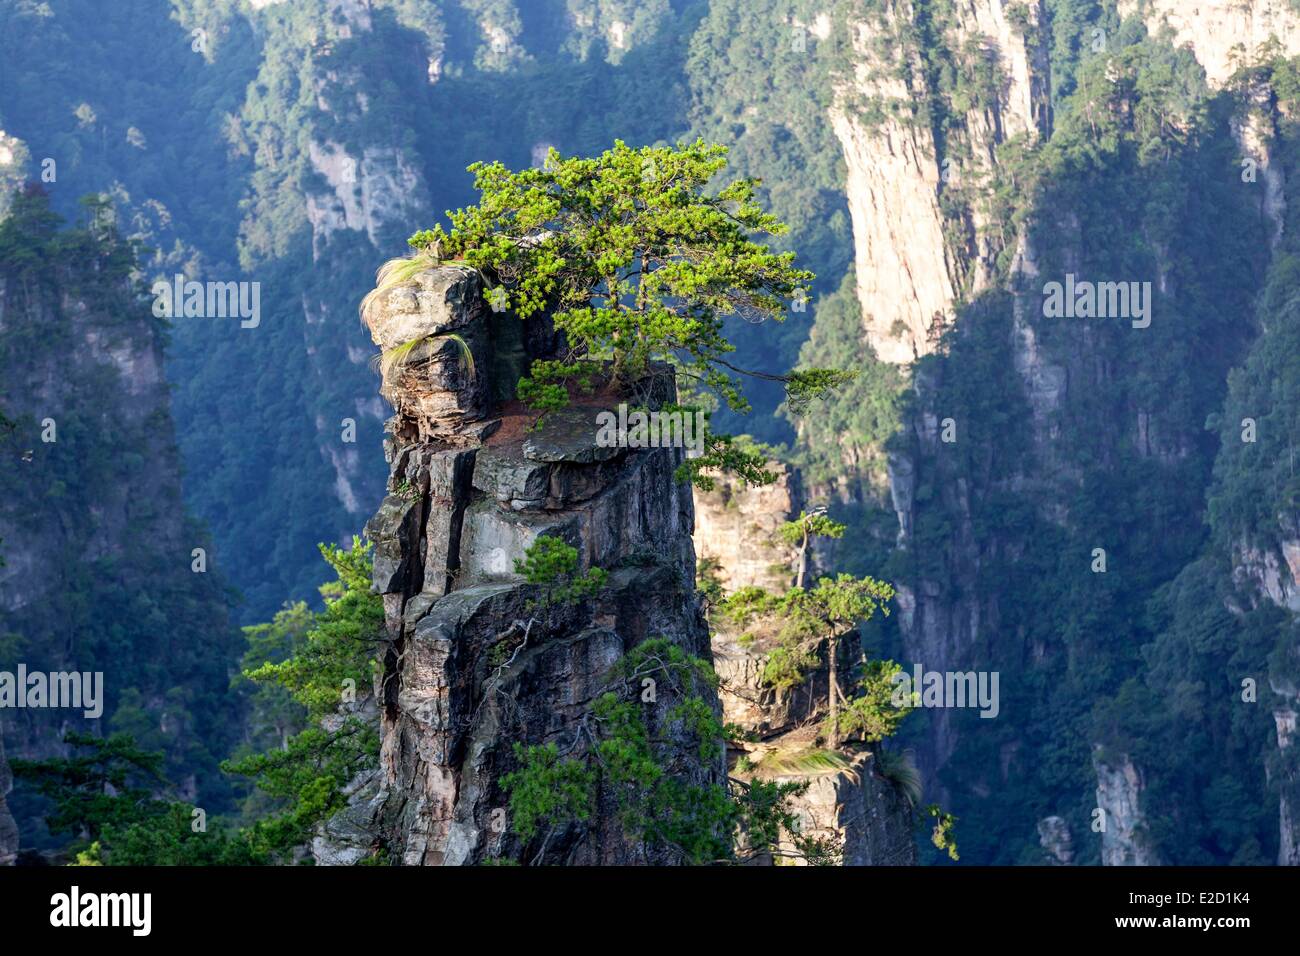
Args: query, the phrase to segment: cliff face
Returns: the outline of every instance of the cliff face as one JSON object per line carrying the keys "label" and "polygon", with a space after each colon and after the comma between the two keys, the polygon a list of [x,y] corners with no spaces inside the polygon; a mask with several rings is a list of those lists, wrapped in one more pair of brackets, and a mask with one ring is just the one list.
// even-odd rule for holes
{"label": "cliff face", "polygon": [[[100,213],[88,228],[60,230],[43,191],[32,186],[15,197],[9,217],[0,224],[0,389],[0,409],[16,426],[0,437],[0,593],[0,671],[100,673],[97,705],[6,709],[3,727],[9,755],[39,760],[62,752],[62,738],[70,729],[92,734],[113,724],[135,727],[143,744],[167,754],[166,770],[185,796],[218,813],[228,795],[212,755],[226,752],[236,732],[238,703],[227,692],[239,635],[228,623],[228,599],[205,534],[187,515],[181,499],[180,463],[173,437],[168,388],[162,374],[164,330],[131,277],[135,254]],[[42,831],[38,816],[20,818],[25,838]],[[21,811],[37,814],[30,802]]]}
{"label": "cliff face", "polygon": [[13,817],[8,809],[6,798],[12,787],[12,776],[4,754],[3,736],[0,736],[0,866],[8,866],[14,863],[19,846],[19,834]]}
{"label": "cliff face", "polygon": [[[1018,136],[1032,141],[1048,131],[1047,51],[1042,46],[1042,3],[1005,4],[1000,0],[956,4],[945,14],[909,0],[890,0],[864,20],[851,19],[846,27],[852,38],[852,71],[838,87],[829,118],[842,148],[847,169],[845,188],[853,223],[857,292],[868,340],[883,361],[904,363],[933,350],[944,327],[951,324],[958,299],[968,299],[990,285],[996,255],[1015,239],[1003,223],[991,217],[979,191],[990,185],[999,146]],[[932,64],[939,58],[959,74],[970,77],[975,89],[959,98],[943,87]],[[914,37],[928,48],[923,55]]]}
{"label": "cliff face", "polygon": [[794,584],[791,550],[778,536],[779,525],[798,516],[803,500],[798,471],[780,462],[769,462],[766,467],[777,475],[777,480],[767,486],[747,487],[726,475],[717,476],[713,491],[695,491],[694,502],[696,515],[694,545],[702,570],[707,567],[726,591],[730,592],[746,586],[756,586],[780,592]]}
{"label": "cliff face", "polygon": [[[713,649],[724,719],[744,731],[746,742],[735,747],[731,755],[733,774],[742,779],[754,777],[785,783],[806,783],[806,790],[792,799],[792,807],[801,819],[803,835],[813,836],[836,848],[845,866],[914,865],[917,859],[912,802],[898,783],[883,774],[878,748],[841,748],[829,751],[818,743],[818,726],[829,713],[829,681],[826,663],[810,672],[799,686],[782,692],[765,684],[762,677],[766,659],[774,644],[770,634],[764,637],[762,625],[748,629],[746,638],[717,620],[713,622]],[[850,640],[841,641],[840,675],[850,674],[855,660]],[[827,651],[824,645],[816,651],[824,660]]]}
{"label": "cliff face", "polygon": [[1221,86],[1252,56],[1262,47],[1272,44],[1286,55],[1294,55],[1300,48],[1300,13],[1286,0],[1252,0],[1248,4],[1231,0],[1200,0],[1192,5],[1176,0],[1118,0],[1120,14],[1140,16],[1153,32],[1169,28],[1177,45],[1189,45],[1206,72],[1207,79],[1213,86]]}
{"label": "cliff face", "polygon": [[[313,93],[315,109],[301,129],[306,133],[306,151],[288,156],[301,179],[301,205],[290,220],[309,225],[312,268],[359,278],[355,270],[359,247],[366,258],[400,248],[405,224],[427,218],[434,209],[420,163],[402,129],[384,125],[380,135],[369,115],[379,78],[352,59],[362,50],[377,55],[385,44],[399,41],[405,55],[393,58],[385,80],[420,93],[422,84],[421,55],[436,59],[443,50],[438,34],[418,40],[392,30],[376,32],[380,11],[368,0],[325,0],[320,4],[323,35],[306,51],[298,82]],[[354,418],[364,433],[377,432],[384,412],[379,404],[364,398],[367,352],[354,331],[350,307],[345,308],[333,291],[308,286],[301,293],[302,336],[312,376],[322,395],[339,389],[341,368],[347,369],[344,379],[354,390],[332,416],[317,415],[317,447],[335,476],[331,488],[349,520],[360,520],[377,489],[373,470],[366,467],[354,443],[339,443],[339,416]],[[260,210],[245,221],[245,236],[254,237],[264,226],[258,221],[270,212]],[[246,242],[246,252],[254,252],[257,243]]]}
{"label": "cliff face", "polygon": [[[216,322],[179,324],[172,356],[183,450],[191,473],[191,492],[224,550],[267,555],[267,561],[242,563],[233,573],[250,619],[269,618],[284,599],[309,599],[319,578],[312,545],[322,539],[347,541],[382,494],[383,474],[362,450],[381,441],[385,410],[372,388],[367,337],[355,320],[355,290],[374,280],[369,264],[401,252],[412,222],[429,221],[451,198],[432,199],[420,144],[437,139],[440,126],[417,133],[418,117],[443,117],[427,104],[444,52],[442,12],[433,5],[364,0],[311,0],[219,10],[230,22],[224,32],[201,20],[206,11],[187,10],[177,14],[186,29],[209,28],[212,72],[225,77],[234,106],[224,133],[233,161],[224,178],[244,197],[222,211],[238,223],[234,243],[208,246],[183,264],[192,278],[243,279],[260,285],[262,320],[258,327],[232,332]],[[284,405],[284,415],[265,416],[231,406],[216,429],[205,396],[249,388],[249,370],[277,367],[274,381],[261,380],[259,405]],[[278,446],[295,461],[293,469],[271,468],[246,449]],[[224,507],[234,484],[247,508]],[[243,54],[243,74],[229,77]]]}
{"label": "cliff face", "polygon": [[[1259,0],[1246,4],[1217,0],[1189,5],[1162,0],[1121,0],[1120,12],[1140,16],[1151,31],[1172,36],[1174,42],[1191,50],[1205,70],[1208,83],[1215,88],[1227,87],[1242,67],[1277,56],[1293,57],[1300,52],[1300,11],[1284,0]],[[1288,234],[1287,158],[1295,129],[1290,113],[1279,107],[1278,97],[1265,76],[1250,76],[1231,84],[1241,103],[1232,123],[1232,134],[1259,182],[1259,208],[1271,225],[1270,243],[1275,252],[1291,253],[1294,241]],[[1233,529],[1227,550],[1233,586],[1253,600],[1267,601],[1288,613],[1293,626],[1300,612],[1300,513],[1276,501],[1272,513],[1250,530]],[[1300,822],[1295,803],[1296,762],[1292,749],[1299,693],[1290,672],[1300,647],[1293,639],[1276,657],[1285,663],[1268,667],[1278,759],[1270,775],[1278,791],[1278,865],[1300,865]],[[1265,352],[1279,335],[1289,335],[1290,317],[1278,318],[1265,312],[1262,318],[1263,333],[1254,351]],[[1239,449],[1236,418],[1225,412],[1228,425],[1221,462],[1236,460]],[[1255,402],[1246,410],[1230,395],[1229,410],[1248,415],[1262,415],[1271,403]],[[1144,856],[1141,842],[1124,847],[1125,856]],[[1242,379],[1262,373],[1249,359]],[[1221,479],[1215,497],[1231,491],[1231,484]],[[1241,609],[1231,600],[1227,608],[1241,618]],[[1263,375],[1286,377],[1286,373],[1274,368]],[[1140,780],[1140,774],[1128,773],[1128,781]]]}
{"label": "cliff face", "polygon": [[[889,447],[890,499],[899,521],[894,573],[906,659],[940,670],[1002,670],[1004,689],[1062,687],[1088,653],[1117,682],[1151,667],[1118,643],[1087,634],[1094,626],[1125,634],[1158,581],[1107,578],[1089,567],[1089,555],[1144,534],[1121,520],[1134,499],[1112,496],[1108,512],[1094,496],[1105,474],[1140,473],[1184,502],[1158,544],[1162,581],[1195,558],[1215,448],[1200,432],[1206,417],[1220,411],[1229,369],[1240,361],[1254,332],[1249,319],[1271,247],[1284,243],[1289,212],[1277,98],[1264,80],[1233,89],[1238,108],[1207,122],[1178,153],[1252,159],[1256,175],[1218,199],[1219,229],[1256,237],[1231,290],[1215,292],[1228,324],[1206,316],[1181,326],[1184,339],[1202,341],[1192,362],[1201,385],[1176,380],[1155,356],[1176,341],[1155,330],[1147,339],[1043,317],[1043,284],[1070,274],[1148,280],[1168,322],[1187,317],[1202,280],[1186,263],[1188,242],[1153,228],[1158,219],[1197,221],[1180,199],[1134,227],[1146,249],[1108,250],[1099,188],[1104,181],[1067,164],[1054,167],[1045,200],[1018,228],[994,214],[994,188],[1009,177],[1022,192],[1030,181],[1019,146],[1051,141],[1058,157],[1098,132],[1071,116],[1052,117],[1047,101],[1048,78],[1084,67],[1051,62],[1043,5],[972,2],[941,15],[900,3],[881,5],[870,28],[853,31],[853,79],[838,86],[831,120],[844,150],[864,335],[880,359],[899,364],[918,356],[902,432]],[[1016,813],[998,798],[1038,746],[1024,729],[1049,718],[1015,715],[984,723],[945,707],[930,712],[918,756],[927,784],[965,820]],[[1138,755],[1111,743],[1104,752],[1128,755],[1093,764],[1093,781],[1061,780],[1055,794],[1076,793],[1045,818],[1020,821],[1024,839],[1059,863],[1097,853],[1080,839],[1093,808],[1107,811],[1099,856],[1105,864],[1153,863],[1162,856],[1146,837],[1144,799],[1153,778]],[[1297,52],[1295,14],[1286,3],[1121,4],[1192,53],[1213,92],[1266,42],[1287,55]],[[1297,545],[1284,513],[1276,525],[1234,539],[1233,578],[1294,611]],[[1110,113],[1120,136],[1133,135],[1135,50],[1119,45],[1112,30],[1098,56],[1110,65],[1091,74],[1092,101],[1072,108]],[[1046,583],[1076,557],[1083,576],[1048,597]],[[1225,174],[1208,159],[1193,177],[1213,190]],[[1282,729],[1293,706],[1282,681],[1274,717]],[[1282,794],[1282,854],[1295,827]],[[1152,184],[1115,200],[1117,207],[1143,209],[1140,192]],[[1064,610],[1082,593],[1095,593],[1090,609]],[[950,65],[959,83],[944,82],[935,62]],[[1092,766],[1087,750],[1076,747],[1070,760]],[[981,62],[993,65],[994,83],[981,82]],[[1203,97],[1189,71],[1185,96]],[[1196,124],[1190,114],[1175,121],[1184,132]],[[1077,40],[1086,58],[1090,36],[1086,28]]]}
{"label": "cliff face", "polygon": [[[1300,776],[1293,771],[1288,772],[1284,770],[1281,774],[1279,804],[1279,849],[1277,861],[1280,866],[1300,866],[1300,805],[1295,796],[1296,783]],[[1300,704],[1300,689],[1290,682],[1276,681],[1270,686],[1279,699],[1273,712],[1278,749],[1283,767],[1293,766],[1296,729],[1297,725],[1297,708]]]}
{"label": "cliff face", "polygon": [[[776,622],[759,620],[741,629],[715,612],[710,621],[712,650],[724,720],[742,730],[745,742],[732,746],[729,756],[732,776],[806,785],[805,791],[791,800],[805,833],[835,848],[845,866],[911,865],[917,861],[912,802],[900,785],[882,772],[878,748],[851,747],[829,750],[820,745],[818,729],[829,713],[829,672],[825,642],[815,651],[822,660],[796,687],[781,691],[764,682],[764,670],[769,654],[778,643]],[[726,593],[753,585],[781,594],[794,584],[791,550],[779,542],[775,528],[799,512],[798,472],[792,468],[772,461],[780,478],[770,486],[748,487],[720,475],[714,492],[696,491],[696,546],[702,559],[712,558],[716,579]],[[846,687],[858,655],[851,637],[840,641],[839,675]]]}
{"label": "cliff face", "polygon": [[[378,346],[420,340],[403,366],[385,377],[384,394],[398,412],[388,425],[389,493],[367,531],[376,544],[375,586],[384,597],[390,640],[379,685],[382,739],[379,791],[373,803],[389,853],[407,864],[456,865],[501,858],[536,863],[611,864],[672,862],[671,854],[635,843],[622,830],[612,793],[599,794],[592,818],[566,826],[531,849],[522,844],[507,819],[502,777],[519,767],[514,747],[553,744],[565,755],[586,748],[595,698],[608,691],[611,671],[624,655],[649,638],[663,638],[693,655],[709,659],[708,633],[694,594],[693,513],[689,489],[672,477],[682,451],[668,448],[634,451],[596,446],[596,406],[577,405],[530,430],[531,417],[510,404],[494,413],[494,388],[518,375],[518,357],[547,355],[550,343],[545,327],[533,322],[518,341],[519,319],[487,310],[474,271],[445,267],[426,271],[387,297],[370,324]],[[578,549],[581,570],[600,567],[611,573],[599,600],[539,606],[539,591],[516,573],[515,563],[540,536],[560,538]],[[674,759],[684,777],[699,783],[720,781],[721,765],[704,765],[669,713],[680,698],[676,689],[661,681],[648,717],[658,733],[683,742]]]}
{"label": "cliff face", "polygon": [[1145,788],[1140,770],[1125,756],[1116,761],[1094,754],[1094,765],[1097,776],[1097,807],[1103,814],[1104,828],[1101,832],[1101,863],[1106,866],[1136,866],[1159,865],[1161,861],[1152,848],[1144,829],[1145,823],[1141,800]]}

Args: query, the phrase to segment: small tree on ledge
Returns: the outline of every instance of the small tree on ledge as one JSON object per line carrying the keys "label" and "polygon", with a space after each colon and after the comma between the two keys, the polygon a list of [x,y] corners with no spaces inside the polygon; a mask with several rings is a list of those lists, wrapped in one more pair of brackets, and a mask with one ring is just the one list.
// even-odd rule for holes
{"label": "small tree on ledge", "polygon": [[[727,359],[735,349],[722,332],[726,317],[783,321],[791,299],[806,299],[813,273],[794,267],[794,253],[774,253],[750,236],[783,234],[787,228],[755,202],[756,180],[742,178],[711,195],[705,187],[726,165],[726,147],[698,142],[676,146],[632,148],[620,141],[596,158],[563,158],[553,149],[544,168],[513,171],[498,162],[471,165],[480,203],[449,213],[451,231],[438,227],[415,234],[409,244],[431,259],[464,261],[498,285],[497,299],[522,318],[551,307],[556,327],[566,334],[569,352],[557,360],[537,360],[517,387],[520,399],[542,412],[567,405],[569,382],[590,383],[594,372],[608,367],[614,388],[625,388],[645,375],[654,361],[669,361],[698,388],[714,391],[735,411],[749,411],[738,374],[784,382],[790,406],[797,409],[854,376],[851,372],[814,368],[775,375],[739,369]],[[726,468],[724,448],[709,448]]]}
{"label": "small tree on ledge", "polygon": [[825,508],[817,508],[812,512],[801,511],[798,518],[784,523],[778,529],[778,533],[786,544],[796,549],[796,588],[803,588],[808,564],[808,548],[813,537],[842,538],[847,526],[835,521],[826,514]]}

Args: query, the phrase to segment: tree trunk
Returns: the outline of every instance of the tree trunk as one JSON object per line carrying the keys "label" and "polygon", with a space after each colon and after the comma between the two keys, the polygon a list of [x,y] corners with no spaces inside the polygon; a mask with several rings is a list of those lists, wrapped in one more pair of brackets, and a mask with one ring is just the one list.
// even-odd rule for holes
{"label": "tree trunk", "polygon": [[800,546],[797,564],[797,573],[796,588],[802,588],[804,582],[807,563],[807,552],[809,539],[807,529],[805,525],[802,542]]}
{"label": "tree trunk", "polygon": [[838,642],[835,637],[831,637],[828,642],[829,668],[829,680],[828,693],[830,709],[830,731],[828,735],[828,742],[831,749],[836,749],[839,737],[838,730],[839,695],[837,675],[837,656]]}

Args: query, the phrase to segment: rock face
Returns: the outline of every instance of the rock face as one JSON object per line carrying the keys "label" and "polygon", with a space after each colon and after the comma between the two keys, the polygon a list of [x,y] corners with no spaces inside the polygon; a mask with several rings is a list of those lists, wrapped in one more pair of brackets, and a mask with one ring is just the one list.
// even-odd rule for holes
{"label": "rock face", "polygon": [[[1290,57],[1300,53],[1300,11],[1285,0],[1253,0],[1249,3],[1215,0],[1186,4],[1170,0],[1121,0],[1120,12],[1139,14],[1152,31],[1169,29],[1177,44],[1188,47],[1205,69],[1208,82],[1217,88],[1227,83],[1242,65],[1256,60],[1271,47],[1271,54]],[[1296,615],[1300,615],[1300,513],[1279,511],[1274,526],[1263,529],[1262,541],[1241,539],[1233,542],[1231,558],[1235,585]],[[1287,204],[1286,179],[1274,155],[1281,130],[1275,93],[1268,85],[1254,80],[1239,86],[1244,108],[1234,117],[1232,131],[1244,157],[1254,161],[1256,179],[1261,187],[1260,211],[1273,223],[1272,244],[1276,247],[1282,237]],[[1290,680],[1270,677],[1271,688],[1276,697],[1273,713],[1281,766],[1293,766],[1294,731],[1300,693]],[[1294,804],[1295,773],[1285,773],[1279,789],[1279,865],[1300,865],[1300,808]]]}
{"label": "rock face", "polygon": [[1237,584],[1246,586],[1271,602],[1296,614],[1300,614],[1300,530],[1279,524],[1279,543],[1274,546],[1258,546],[1241,542],[1234,550],[1234,579]]}
{"label": "rock face", "polygon": [[[1295,805],[1296,778],[1294,773],[1285,776],[1281,782],[1279,804],[1279,841],[1278,864],[1284,866],[1300,866],[1300,806]],[[1279,752],[1285,757],[1289,756],[1295,745],[1298,712],[1300,712],[1300,689],[1293,684],[1270,680],[1272,690],[1280,699],[1273,712]],[[1282,762],[1284,768],[1287,764],[1285,758]]]}
{"label": "rock face", "polygon": [[307,195],[306,213],[312,228],[314,259],[319,260],[324,254],[330,238],[341,230],[362,231],[374,247],[382,246],[382,230],[387,224],[416,212],[416,198],[423,196],[424,186],[422,176],[399,149],[391,148],[367,148],[358,156],[350,155],[344,146],[328,140],[309,142],[308,154],[312,169],[328,184],[330,191]]}
{"label": "rock face", "polygon": [[1121,15],[1140,14],[1153,32],[1167,26],[1173,32],[1176,45],[1189,45],[1206,71],[1207,78],[1212,85],[1222,85],[1238,68],[1243,58],[1248,59],[1262,46],[1271,42],[1280,44],[1282,55],[1291,56],[1300,51],[1300,13],[1286,0],[1199,0],[1191,4],[1175,0],[1120,0],[1118,5]]}
{"label": "rock face", "polygon": [[800,819],[803,833],[837,847],[843,866],[911,866],[917,863],[916,843],[912,831],[913,808],[896,785],[878,772],[876,755],[869,753],[860,753],[853,756],[845,769],[816,773],[765,773],[763,778],[782,783],[794,782],[807,783],[807,789],[792,801]]}
{"label": "rock face", "polygon": [[[759,620],[739,628],[716,613],[710,622],[713,656],[724,720],[742,729],[747,742],[733,746],[730,756],[733,776],[807,784],[807,789],[791,801],[802,822],[802,832],[834,846],[846,866],[910,865],[916,863],[912,805],[900,785],[881,774],[878,753],[860,748],[825,749],[818,738],[818,727],[828,714],[829,671],[823,663],[792,689],[778,691],[762,680],[767,657],[778,642],[776,622]],[[748,488],[721,477],[714,492],[696,492],[697,525],[696,540],[701,560],[714,557],[716,573],[726,592],[754,584],[780,593],[794,584],[790,550],[775,541],[775,527],[799,512],[799,475],[793,468],[774,461],[767,466],[781,476],[773,485]],[[850,640],[839,641],[839,672],[842,682],[855,664]],[[825,660],[826,644],[816,651]]]}
{"label": "rock face", "polygon": [[[951,323],[957,298],[967,298],[990,285],[993,259],[1015,236],[1003,232],[966,190],[987,185],[996,165],[996,147],[1017,136],[1033,139],[1046,132],[1049,120],[1048,75],[1041,3],[1005,3],[1000,0],[982,0],[954,5],[951,14],[942,15],[913,0],[889,0],[864,19],[850,22],[854,69],[838,90],[829,116],[847,165],[846,193],[853,223],[858,297],[869,340],[882,360],[903,363],[932,351],[944,326]],[[965,71],[980,60],[993,64],[1004,79],[975,97],[949,138],[940,146],[922,108],[937,93],[913,44],[902,40],[903,33],[919,25],[933,32],[928,42],[946,48]]]}
{"label": "rock face", "polygon": [[772,461],[765,466],[779,477],[767,486],[747,487],[725,475],[717,477],[714,490],[695,492],[695,550],[703,568],[706,561],[726,592],[752,585],[778,591],[792,586],[796,577],[791,569],[791,549],[778,538],[777,530],[782,523],[797,516],[803,503],[802,490],[797,471],[780,462]]}
{"label": "rock face", "polygon": [[[1044,279],[1085,260],[1079,212],[1061,208],[1042,211],[1066,250],[1041,277],[1033,225],[1020,233],[1003,234],[976,197],[991,193],[1000,145],[1049,137],[1053,121],[1044,93],[1052,69],[1044,43],[1044,5],[972,0],[943,15],[902,1],[879,5],[853,39],[855,73],[838,91],[831,118],[846,159],[848,199],[853,216],[858,292],[867,337],[883,360],[901,363],[926,354],[959,304],[972,324],[995,312],[1010,317],[1008,367],[1015,371],[1014,402],[1030,439],[1020,459],[1004,445],[970,476],[947,475],[940,464],[949,450],[938,435],[945,410],[928,399],[953,387],[925,368],[912,378],[919,401],[889,459],[890,497],[899,522],[899,545],[927,569],[895,581],[907,658],[941,669],[1049,667],[1066,652],[1039,637],[1007,642],[1016,656],[989,664],[989,649],[1005,634],[1025,631],[1007,612],[1016,594],[983,584],[993,567],[1012,566],[1035,546],[1009,529],[1000,535],[981,535],[980,526],[989,495],[1033,493],[1043,503],[1035,516],[1048,534],[1072,528],[1071,499],[1087,468],[1062,438],[1086,395],[1112,387],[1098,369],[1099,344],[1083,334],[1046,329],[1035,316]],[[1121,14],[1139,14],[1153,33],[1167,27],[1200,60],[1212,87],[1224,85],[1240,61],[1274,40],[1287,56],[1300,50],[1300,15],[1284,0],[1183,2],[1146,0],[1119,4]],[[915,43],[880,43],[904,24],[926,30],[926,46],[951,51],[959,73],[976,82],[962,51],[981,48],[997,66],[997,87],[974,95],[972,108],[954,118],[954,134],[937,143],[928,123],[915,123],[915,106],[934,94],[910,57]],[[1286,182],[1276,152],[1280,125],[1276,97],[1264,83],[1235,90],[1241,102],[1229,128],[1244,158],[1254,160],[1259,211],[1277,245],[1287,213]],[[1096,764],[1098,803],[1109,815],[1102,862],[1121,865],[1156,862],[1143,838],[1142,769],[1126,758],[1117,766]],[[1235,545],[1234,576],[1283,608],[1300,611],[1300,532],[1283,527]],[[1179,422],[1156,402],[1140,400],[1117,415],[1106,457],[1134,447],[1145,465],[1175,467],[1196,453],[1195,423]],[[958,747],[960,720],[942,708],[932,712],[918,759],[928,784],[950,781],[944,771]],[[1090,851],[1075,820],[1076,848],[1051,817],[1037,821],[1038,841],[1056,863]],[[979,800],[1002,785],[1019,742],[999,743],[1005,765],[968,789]],[[1151,279],[1162,295],[1179,293],[1166,251],[1157,249]],[[918,541],[915,531],[938,510],[946,520],[942,540]],[[1283,796],[1282,859],[1300,826]],[[1293,702],[1276,709],[1280,744]],[[995,283],[993,266],[1003,255],[1012,265]],[[1229,361],[1209,373],[1226,380]],[[990,479],[1001,454],[1002,477]],[[944,803],[952,796],[941,786],[936,795]]]}
{"label": "rock face", "polygon": [[1114,762],[1095,752],[1093,765],[1097,775],[1097,807],[1104,812],[1105,829],[1101,832],[1102,864],[1108,866],[1144,866],[1161,864],[1158,856],[1149,847],[1143,827],[1143,817],[1140,801],[1144,786],[1142,775],[1126,755]]}
{"label": "rock face", "polygon": [[[803,835],[816,837],[837,849],[845,866],[915,865],[916,861],[912,804],[900,785],[882,774],[878,751],[852,747],[827,750],[818,735],[818,725],[827,717],[829,678],[825,665],[812,670],[802,684],[783,692],[763,684],[762,675],[766,657],[776,642],[774,632],[760,621],[745,630],[746,638],[716,619],[713,623],[714,658],[725,721],[741,728],[747,740],[732,751],[733,776],[807,784],[807,789],[791,801],[801,820]],[[849,640],[841,640],[839,668],[842,682],[854,664]],[[825,645],[817,651],[825,659]]]}
{"label": "rock face", "polygon": [[6,801],[6,796],[12,789],[12,775],[6,760],[2,736],[0,736],[0,866],[8,866],[14,863],[19,845],[19,835],[14,819],[10,813]]}
{"label": "rock face", "polygon": [[[681,449],[624,450],[596,446],[595,407],[575,407],[530,431],[531,416],[511,404],[494,410],[493,395],[515,383],[520,357],[548,355],[546,331],[486,309],[475,272],[435,266],[388,292],[367,316],[375,342],[385,349],[417,338],[423,343],[385,371],[383,392],[399,412],[388,424],[389,494],[366,530],[375,544],[374,583],[384,600],[390,634],[380,681],[381,767],[375,786],[360,780],[352,809],[317,843],[320,862],[353,862],[368,833],[395,860],[414,865],[459,865],[499,858],[534,863],[611,864],[672,862],[671,854],[634,842],[623,832],[611,794],[599,794],[591,820],[566,825],[537,845],[523,846],[509,824],[502,776],[518,768],[513,745],[555,744],[564,754],[585,743],[593,699],[608,689],[612,666],[648,638],[665,638],[692,654],[709,659],[708,632],[694,593],[693,512],[689,488],[673,479]],[[578,550],[581,571],[598,566],[609,571],[608,585],[596,600],[539,606],[539,591],[515,572],[515,563],[540,536],[560,537]],[[647,720],[658,736],[687,739],[667,715],[680,697],[662,685]],[[702,764],[694,748],[684,747],[675,757],[684,777],[698,783],[721,782],[722,766]],[[671,386],[660,377],[660,399],[671,397]]]}
{"label": "rock face", "polygon": [[1062,817],[1053,815],[1039,821],[1038,826],[1040,841],[1050,863],[1054,865],[1071,865],[1074,857],[1072,836],[1067,822]]}

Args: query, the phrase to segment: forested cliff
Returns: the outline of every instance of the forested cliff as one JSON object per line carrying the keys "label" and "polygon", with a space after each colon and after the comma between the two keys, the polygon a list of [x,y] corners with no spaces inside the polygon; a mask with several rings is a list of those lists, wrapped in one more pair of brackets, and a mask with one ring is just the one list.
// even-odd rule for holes
{"label": "forested cliff", "polygon": [[[231,804],[231,785],[216,767],[238,738],[240,704],[230,692],[230,664],[242,641],[230,618],[231,596],[209,559],[211,540],[186,511],[181,498],[179,461],[162,361],[166,331],[138,295],[134,245],[119,234],[104,205],[88,204],[78,225],[64,228],[39,184],[15,195],[0,229],[0,366],[4,371],[0,541],[0,632],[6,673],[20,661],[29,671],[102,673],[100,698],[74,711],[24,708],[9,701],[0,717],[10,757],[47,757],[59,752],[64,734],[99,727],[132,734],[141,745],[165,751],[167,769],[184,795],[217,809]],[[29,842],[41,843],[40,809],[29,801],[13,804]]]}
{"label": "forested cliff", "polygon": [[[752,435],[778,463],[775,485],[685,493],[665,474],[643,493],[660,519],[665,580],[701,573],[702,611],[685,595],[670,628],[681,648],[708,658],[704,618],[721,687],[704,696],[753,737],[731,757],[773,771],[808,742],[787,736],[835,699],[817,675],[792,697],[762,677],[778,627],[723,603],[748,587],[787,590],[800,572],[875,576],[897,592],[862,630],[869,655],[928,670],[1000,675],[999,712],[921,706],[897,727],[892,751],[912,750],[925,797],[956,815],[962,862],[1108,864],[1300,863],[1296,714],[1300,707],[1300,491],[1293,458],[1300,435],[1295,168],[1300,8],[1287,0],[871,0],[446,0],[147,0],[102,23],[91,0],[0,0],[0,178],[14,200],[4,222],[1,410],[20,427],[0,443],[6,501],[0,509],[0,661],[112,654],[112,724],[167,754],[184,800],[244,797],[215,770],[217,760],[303,726],[225,692],[240,655],[218,573],[241,593],[236,620],[267,622],[286,601],[312,601],[323,577],[316,542],[346,542],[370,520],[390,639],[434,652],[428,548],[466,566],[463,592],[503,605],[438,627],[495,639],[523,613],[505,606],[529,535],[505,540],[484,501],[504,488],[515,512],[581,509],[636,482],[607,464],[541,459],[482,435],[440,499],[434,465],[412,454],[430,435],[385,432],[394,393],[377,397],[371,335],[355,316],[381,262],[405,251],[406,237],[474,199],[470,162],[542,167],[551,145],[567,156],[700,137],[729,147],[727,176],[761,176],[760,200],[791,229],[770,241],[817,276],[782,324],[731,322],[735,364],[774,374],[797,364],[857,369],[856,379],[807,409],[791,408],[771,380],[748,386],[753,413],[714,412],[715,429]],[[514,768],[506,742],[537,744],[580,725],[544,726],[527,685],[508,734],[482,709],[486,664],[467,665],[463,737],[439,744],[415,698],[379,700],[380,762],[350,783],[348,819],[320,840],[320,859],[471,860],[503,851],[485,797],[447,797]],[[919,807],[898,780],[851,760],[818,770],[827,802],[840,846],[876,831],[860,862],[906,862],[898,832]],[[159,277],[259,284],[258,321],[180,316],[163,325],[115,300],[131,239],[143,289]],[[622,618],[557,622],[569,654],[631,654],[642,638],[644,607],[620,604]],[[454,538],[435,544],[425,523],[415,565],[396,538],[429,495],[465,517]],[[619,859],[618,841],[582,843],[570,826],[551,844],[508,845],[507,857]],[[848,530],[794,553],[779,528],[819,506]],[[0,714],[9,756],[45,756],[64,727],[28,725]],[[1076,310],[1073,290],[1104,285],[1128,305],[1121,315]],[[417,657],[379,664],[442,701]],[[547,505],[521,490],[559,471],[575,483]],[[846,821],[866,804],[893,808],[881,831]],[[578,531],[587,571],[604,532]],[[193,574],[190,549],[202,546],[217,573]],[[75,226],[60,233],[44,216],[44,199]],[[413,760],[442,746],[480,755]],[[58,421],[58,444],[39,440],[46,415]],[[1065,311],[1048,307],[1053,283],[1072,301]],[[469,569],[494,540],[498,564]],[[610,572],[636,548],[609,546]]]}

